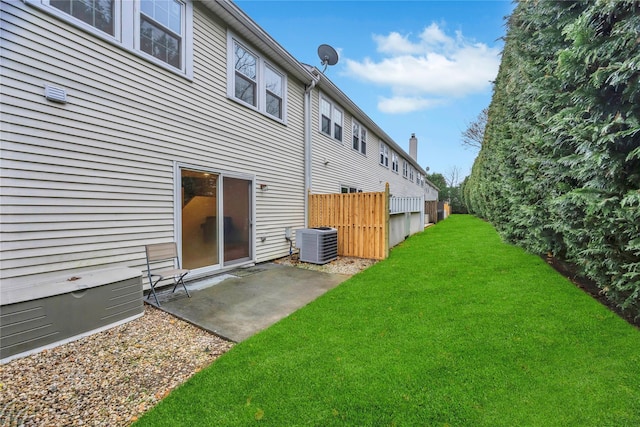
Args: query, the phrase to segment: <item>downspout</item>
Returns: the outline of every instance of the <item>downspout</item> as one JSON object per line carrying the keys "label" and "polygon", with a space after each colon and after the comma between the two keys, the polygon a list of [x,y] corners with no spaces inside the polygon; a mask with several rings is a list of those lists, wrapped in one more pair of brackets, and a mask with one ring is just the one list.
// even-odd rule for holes
{"label": "downspout", "polygon": [[304,182],[305,183],[304,188],[304,228],[308,228],[308,196],[310,192],[312,183],[312,122],[312,116],[311,93],[313,89],[321,78],[314,69],[313,73],[314,77],[310,84],[305,86],[304,107]]}

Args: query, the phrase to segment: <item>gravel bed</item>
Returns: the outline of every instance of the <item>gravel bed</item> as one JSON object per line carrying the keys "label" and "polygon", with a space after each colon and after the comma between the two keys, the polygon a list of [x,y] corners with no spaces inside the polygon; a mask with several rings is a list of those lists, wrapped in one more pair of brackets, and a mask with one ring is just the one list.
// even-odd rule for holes
{"label": "gravel bed", "polygon": [[352,257],[339,257],[335,260],[326,264],[320,265],[302,262],[297,259],[298,254],[294,253],[292,256],[288,256],[274,261],[276,263],[284,265],[288,265],[306,269],[330,273],[336,273],[340,274],[353,275],[369,267],[377,262],[377,260]]}
{"label": "gravel bed", "polygon": [[[145,314],[140,318],[119,326],[0,366],[0,426],[127,426],[155,405],[173,389],[230,349],[234,344],[146,304]],[[323,265],[299,262],[295,255],[274,261],[280,264],[324,272],[353,275],[373,265],[377,260],[343,257]]]}
{"label": "gravel bed", "polygon": [[146,304],[145,314],[140,318],[114,328],[0,366],[0,426],[127,426],[156,404],[174,388],[231,348],[233,344]]}

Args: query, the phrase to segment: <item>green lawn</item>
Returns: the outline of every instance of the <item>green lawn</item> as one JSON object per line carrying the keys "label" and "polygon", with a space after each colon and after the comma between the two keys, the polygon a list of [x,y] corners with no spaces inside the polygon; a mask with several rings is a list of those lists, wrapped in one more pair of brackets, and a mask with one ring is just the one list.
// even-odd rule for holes
{"label": "green lawn", "polygon": [[389,258],[362,272],[270,328],[240,344],[176,390],[137,422],[136,426],[218,426],[262,424],[276,426],[308,425],[409,426],[640,426],[640,331],[620,319],[550,268],[543,260],[502,242],[492,226],[471,216],[453,216],[393,249]]}

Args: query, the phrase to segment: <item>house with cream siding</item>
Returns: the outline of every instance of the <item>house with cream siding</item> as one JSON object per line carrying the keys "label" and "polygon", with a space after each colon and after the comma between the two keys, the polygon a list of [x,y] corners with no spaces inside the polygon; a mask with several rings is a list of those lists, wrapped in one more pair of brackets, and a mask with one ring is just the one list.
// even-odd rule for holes
{"label": "house with cream siding", "polygon": [[[70,304],[103,285],[122,284],[118,289],[130,289],[137,282],[140,292],[127,290],[113,306],[119,315],[103,315],[112,320],[90,327],[95,330],[143,315],[139,305],[146,244],[176,241],[183,267],[190,269],[190,279],[286,256],[290,247],[284,233],[306,226],[307,192],[380,191],[388,181],[395,196],[426,195],[423,169],[320,72],[297,61],[232,2],[209,0],[83,2],[67,0],[1,0],[1,180],[0,269],[3,328],[3,359],[21,351],[21,342],[7,350],[4,339],[9,334],[8,307],[68,294],[69,298],[54,303],[74,313]],[[106,306],[105,296],[97,292],[92,303]],[[332,108],[329,113],[331,131],[326,132],[326,100]],[[403,176],[403,161],[415,175]],[[383,147],[388,147],[388,165],[385,159]],[[85,321],[69,315],[77,324]]]}
{"label": "house with cream siding", "polygon": [[[286,253],[285,227],[304,227],[304,89],[314,77],[230,2],[170,2],[177,10],[146,9],[126,10],[139,2],[116,2],[109,18],[88,18],[64,7],[79,7],[77,1],[29,0],[22,2],[2,2],[3,28],[2,50],[3,194],[3,287],[17,288],[55,276],[75,275],[84,270],[115,265],[144,267],[143,244],[177,240],[185,266],[202,275],[228,265],[272,259]],[[64,101],[46,98],[52,90],[67,94]],[[161,45],[163,40],[173,40],[174,46]],[[151,40],[143,40],[148,26]]]}
{"label": "house with cream siding", "polygon": [[426,172],[416,161],[418,139],[411,133],[410,146],[415,148],[413,155],[407,153],[333,83],[315,67],[309,67],[309,71],[318,79],[311,93],[311,181],[311,192],[316,193],[361,192],[384,191],[385,183],[389,183],[391,196],[400,197],[422,197],[426,200],[437,200],[437,188],[425,178]]}

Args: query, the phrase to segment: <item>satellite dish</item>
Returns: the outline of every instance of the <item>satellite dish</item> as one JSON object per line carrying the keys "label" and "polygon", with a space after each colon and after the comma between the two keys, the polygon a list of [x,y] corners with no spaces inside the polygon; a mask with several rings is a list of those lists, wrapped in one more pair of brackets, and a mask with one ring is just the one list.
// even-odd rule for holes
{"label": "satellite dish", "polygon": [[338,61],[338,55],[335,49],[329,45],[323,44],[318,47],[318,55],[324,68],[322,71],[324,73],[328,65],[334,66]]}

